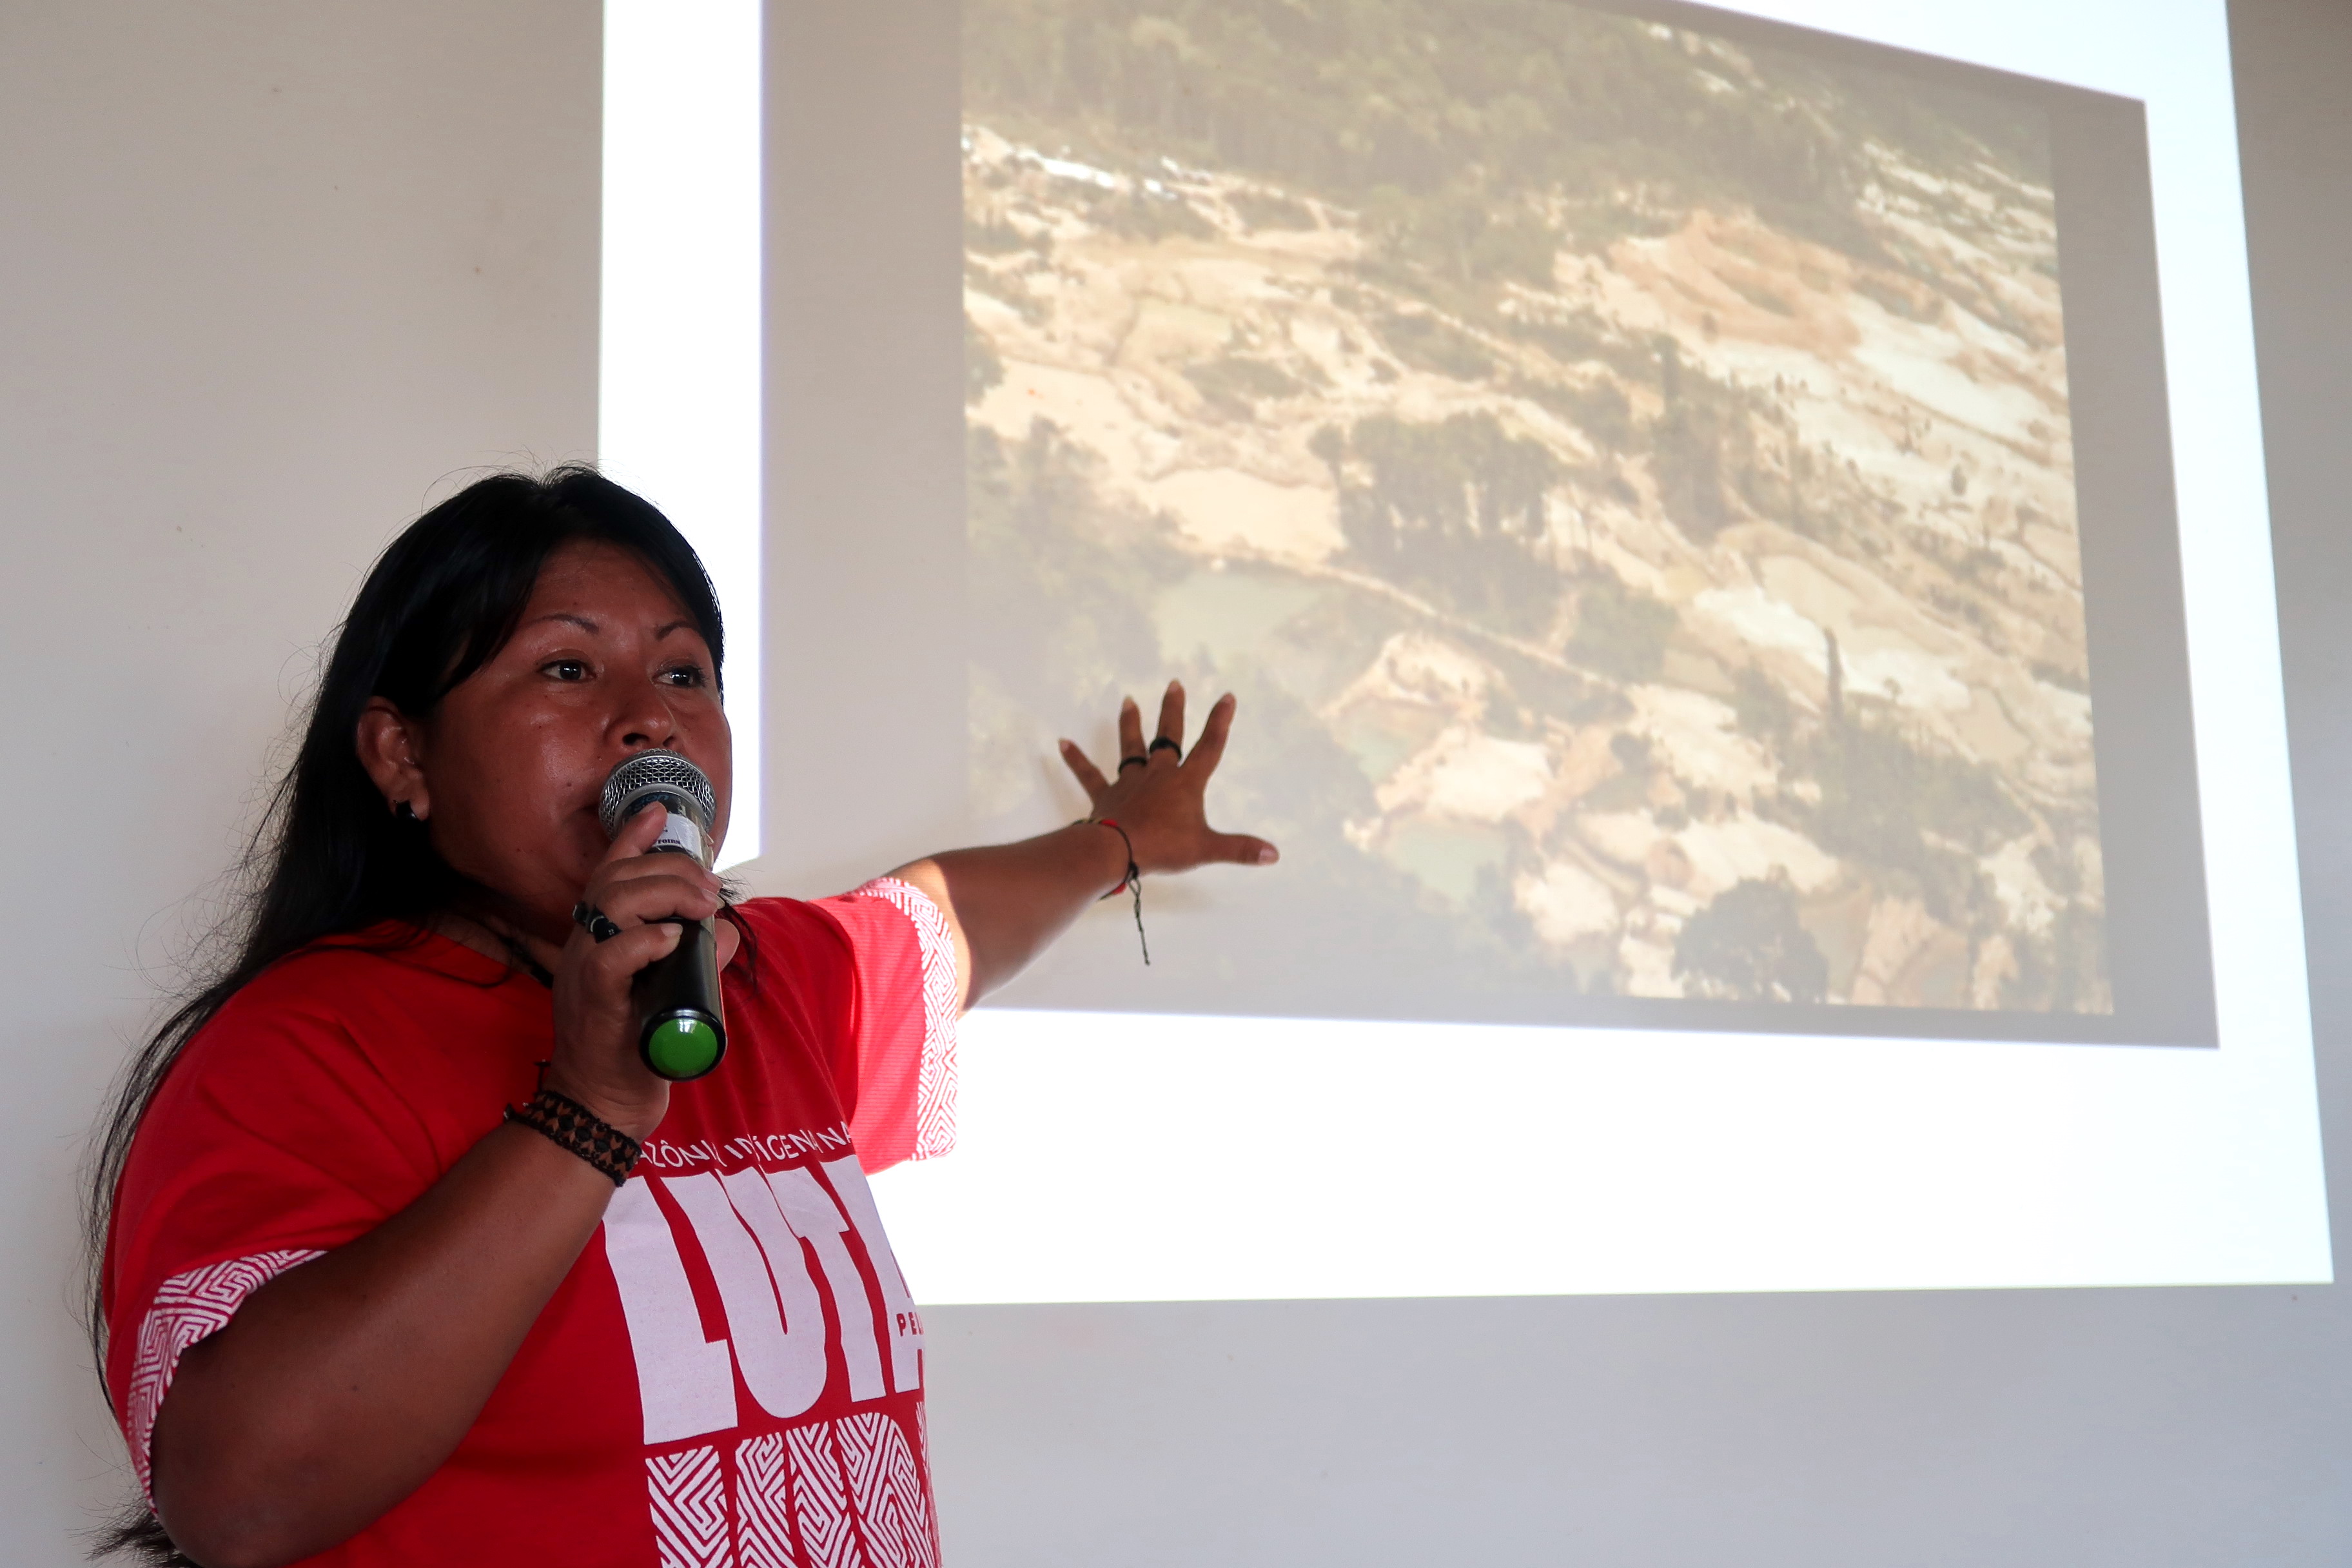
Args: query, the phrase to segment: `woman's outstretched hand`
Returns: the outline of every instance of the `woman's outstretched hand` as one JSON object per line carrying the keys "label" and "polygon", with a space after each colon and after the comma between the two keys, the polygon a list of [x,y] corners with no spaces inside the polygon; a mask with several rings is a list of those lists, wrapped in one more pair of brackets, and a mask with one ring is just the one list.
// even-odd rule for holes
{"label": "woman's outstretched hand", "polygon": [[945,917],[957,956],[960,998],[967,1007],[1018,973],[1087,909],[1125,882],[1130,845],[1136,869],[1148,875],[1179,872],[1209,863],[1268,866],[1279,858],[1274,845],[1259,837],[1217,831],[1206,820],[1203,794],[1223,754],[1235,708],[1231,695],[1215,703],[1192,750],[1183,752],[1185,693],[1172,681],[1162,700],[1156,738],[1146,741],[1140,712],[1132,700],[1124,700],[1118,718],[1120,753],[1108,776],[1073,742],[1061,742],[1062,756],[1089,796],[1088,815],[1079,823],[1021,842],[947,852],[902,867],[895,873],[929,895]]}
{"label": "woman's outstretched hand", "polygon": [[1183,749],[1186,696],[1181,682],[1171,680],[1162,698],[1155,737],[1146,742],[1140,711],[1133,698],[1123,699],[1118,716],[1119,759],[1108,777],[1074,741],[1060,741],[1061,757],[1088,795],[1090,819],[1114,821],[1128,833],[1139,870],[1148,873],[1179,872],[1210,863],[1270,865],[1279,858],[1276,846],[1260,837],[1218,831],[1205,818],[1205,790],[1223,757],[1236,706],[1233,694],[1223,695],[1213,706],[1198,739],[1188,752]]}

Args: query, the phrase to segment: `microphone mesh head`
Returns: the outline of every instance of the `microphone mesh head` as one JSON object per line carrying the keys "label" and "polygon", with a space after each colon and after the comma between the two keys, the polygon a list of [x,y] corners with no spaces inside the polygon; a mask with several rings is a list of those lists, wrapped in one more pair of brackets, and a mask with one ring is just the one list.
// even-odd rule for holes
{"label": "microphone mesh head", "polygon": [[683,756],[668,750],[653,750],[635,754],[620,763],[608,777],[603,790],[598,816],[608,838],[617,835],[625,820],[647,805],[659,803],[671,812],[689,816],[705,836],[711,833],[716,816],[716,791],[701,770]]}

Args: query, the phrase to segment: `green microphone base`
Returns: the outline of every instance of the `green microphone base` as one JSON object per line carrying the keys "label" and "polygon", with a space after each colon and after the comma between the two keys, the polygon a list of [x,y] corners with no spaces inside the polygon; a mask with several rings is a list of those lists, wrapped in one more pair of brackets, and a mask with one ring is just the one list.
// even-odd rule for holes
{"label": "green microphone base", "polygon": [[640,1057],[654,1074],[673,1081],[687,1081],[705,1076],[718,1067],[725,1053],[726,1042],[723,1026],[705,1015],[689,1012],[648,1020],[640,1042]]}
{"label": "green microphone base", "polygon": [[650,1071],[671,1081],[688,1081],[709,1074],[719,1065],[726,1049],[726,1026],[721,1005],[716,937],[711,921],[682,922],[680,943],[669,957],[640,972],[633,990],[639,1017],[639,1055]]}

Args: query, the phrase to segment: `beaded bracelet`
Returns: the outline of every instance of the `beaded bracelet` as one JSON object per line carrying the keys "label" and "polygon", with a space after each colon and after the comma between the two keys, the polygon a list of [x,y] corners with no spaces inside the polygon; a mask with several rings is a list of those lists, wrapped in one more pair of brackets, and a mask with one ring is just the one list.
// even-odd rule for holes
{"label": "beaded bracelet", "polygon": [[504,1120],[531,1129],[592,1165],[618,1187],[625,1184],[642,1149],[639,1142],[600,1120],[580,1103],[557,1091],[543,1087],[524,1105],[507,1107]]}

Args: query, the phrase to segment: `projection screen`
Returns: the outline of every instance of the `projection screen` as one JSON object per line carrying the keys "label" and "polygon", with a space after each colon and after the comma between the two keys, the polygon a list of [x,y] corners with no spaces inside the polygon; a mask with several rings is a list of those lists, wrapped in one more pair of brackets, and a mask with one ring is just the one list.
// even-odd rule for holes
{"label": "projection screen", "polygon": [[608,9],[604,461],[672,510],[712,562],[730,620],[730,707],[747,756],[730,856],[755,889],[816,893],[940,845],[1043,831],[1083,810],[1052,749],[1067,733],[1107,757],[1111,705],[1171,676],[1243,704],[1215,814],[1283,845],[1280,867],[1148,884],[1149,968],[1124,906],[1108,906],[962,1028],[958,1151],[875,1183],[917,1295],[933,1302],[2260,1282],[2329,1278],[2223,5],[1567,5],[1566,0],[1186,5],[1161,0],[930,0],[862,21],[794,4],[669,8],[618,0]]}

